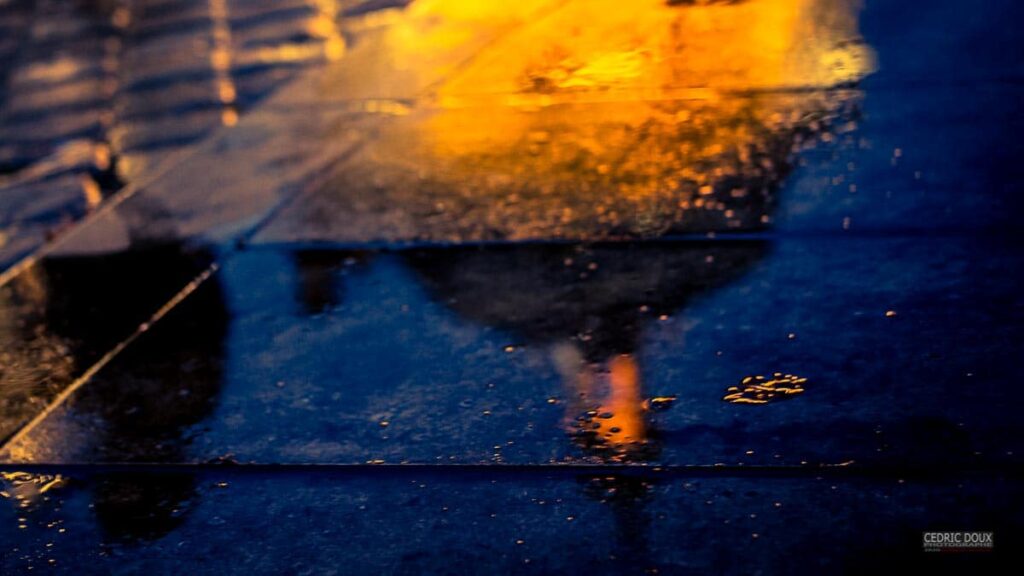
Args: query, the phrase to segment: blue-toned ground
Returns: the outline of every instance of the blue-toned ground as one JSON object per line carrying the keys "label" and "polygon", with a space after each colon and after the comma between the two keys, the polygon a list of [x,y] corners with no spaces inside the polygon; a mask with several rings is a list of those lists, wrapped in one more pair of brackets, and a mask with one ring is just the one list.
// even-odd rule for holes
{"label": "blue-toned ground", "polygon": [[[116,116],[138,139],[134,146],[103,131],[74,134],[134,167],[98,165],[93,150],[62,165],[51,153],[64,139],[28,139],[30,120],[47,117],[45,103],[17,104],[19,62],[34,62],[48,46],[40,19],[49,3],[0,3],[0,26],[32,20],[36,44],[0,45],[14,63],[3,69],[3,118],[0,145],[0,260],[9,266],[0,286],[0,573],[597,574],[1015,572],[1024,533],[1024,388],[1018,383],[1024,319],[1020,168],[1024,51],[1014,25],[1024,14],[1016,2],[866,2],[857,26],[878,70],[823,97],[803,118],[781,127],[752,114],[722,117],[719,111],[749,97],[767,109],[809,106],[800,93],[733,95],[708,108],[682,106],[677,117],[706,119],[714,134],[680,132],[683,143],[753,133],[754,156],[701,155],[699,170],[668,190],[647,172],[606,174],[599,154],[572,159],[594,191],[636,183],[653,186],[650,203],[630,205],[572,200],[568,216],[543,188],[535,152],[559,138],[528,133],[512,164],[485,159],[495,173],[524,166],[520,180],[438,169],[418,140],[406,149],[367,136],[423,134],[433,118],[462,122],[396,99],[400,112],[381,120],[309,91],[304,83],[348,72],[330,46],[339,29],[353,30],[352,60],[360,63],[359,34],[376,35],[377,20],[356,20],[392,3],[268,3],[265,12],[238,2],[128,4],[147,20],[61,32],[102,46],[109,35],[126,40]],[[194,62],[146,61],[148,44],[222,38],[224,25],[231,31],[236,66],[191,73]],[[968,554],[922,552],[924,531],[994,531],[995,550]],[[188,116],[173,139],[145,112],[124,110],[152,103],[145,79],[166,88],[167,108]],[[234,82],[235,97],[184,92],[197,78]],[[655,121],[650,134],[624,130],[644,155],[665,153]],[[486,197],[519,198],[496,209],[447,185],[464,177]],[[257,65],[284,38],[309,59]],[[101,115],[103,103],[77,103],[70,110]],[[68,86],[103,80],[89,67]],[[82,193],[82,174],[94,179],[98,199]],[[173,153],[182,158],[163,172],[149,169]],[[593,134],[623,134],[596,121]],[[674,193],[692,204],[663,204]]]}

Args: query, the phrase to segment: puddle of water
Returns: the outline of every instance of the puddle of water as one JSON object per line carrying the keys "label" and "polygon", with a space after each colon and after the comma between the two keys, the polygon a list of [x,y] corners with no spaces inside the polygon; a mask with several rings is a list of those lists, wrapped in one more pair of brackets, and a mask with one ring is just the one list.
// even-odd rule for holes
{"label": "puddle of water", "polygon": [[[394,461],[387,454],[400,454],[407,439],[418,436],[433,451],[459,437],[497,434],[524,445],[503,447],[502,460],[562,432],[577,415],[593,412],[603,429],[581,456],[633,460],[633,444],[649,454],[657,450],[648,440],[651,418],[674,400],[667,395],[648,398],[637,359],[642,334],[700,294],[736,279],[765,251],[759,242],[733,242],[721,245],[627,244],[600,246],[535,246],[415,250],[397,253],[308,251],[295,253],[277,264],[278,252],[235,256],[240,262],[214,277],[101,371],[50,418],[61,427],[45,425],[7,448],[13,460],[190,461],[196,457],[192,437],[210,424],[231,437],[249,425],[246,408],[218,408],[226,387],[232,402],[291,405],[300,411],[331,405],[340,410],[333,434],[303,427],[309,446],[291,445],[292,457]],[[556,395],[565,400],[553,402],[549,376],[516,394],[520,403],[535,395],[529,411],[546,424],[536,431],[507,429],[521,418],[502,391],[464,397],[487,370],[550,372],[553,366]],[[58,342],[73,342],[74,328],[84,330],[110,313],[116,295],[92,303],[93,314],[81,319],[40,317],[40,326]],[[416,332],[454,344],[449,362],[434,355],[445,350],[414,339]],[[87,358],[83,350],[67,350],[68,377],[78,373]],[[31,385],[23,395],[44,401],[49,397]],[[275,443],[267,436],[249,436],[267,449]],[[461,460],[478,461],[480,453],[456,455]],[[557,452],[572,452],[569,436]],[[345,354],[320,356],[338,345]],[[442,380],[424,390],[431,373]],[[111,336],[126,326],[109,322]],[[6,399],[13,406],[20,395],[10,391]],[[361,340],[365,349],[359,353],[349,346]],[[230,297],[225,301],[223,281],[230,282]],[[279,334],[267,342],[258,334]],[[245,356],[269,345],[249,361]],[[367,436],[351,446],[346,439]],[[26,352],[11,355],[24,361]],[[12,414],[32,413],[26,407]]]}

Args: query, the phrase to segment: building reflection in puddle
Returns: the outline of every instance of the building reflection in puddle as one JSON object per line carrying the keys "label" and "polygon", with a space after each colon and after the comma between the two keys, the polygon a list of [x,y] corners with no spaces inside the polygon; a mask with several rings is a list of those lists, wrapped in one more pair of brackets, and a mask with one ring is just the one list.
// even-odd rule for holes
{"label": "building reflection in puddle", "polygon": [[337,308],[343,302],[345,295],[344,277],[350,267],[357,265],[371,265],[373,253],[360,251],[304,250],[294,253],[296,289],[295,298],[304,314],[313,315],[327,313]]}
{"label": "building reflection in puddle", "polygon": [[470,321],[511,332],[528,345],[546,347],[564,383],[565,424],[586,454],[601,461],[619,462],[644,459],[657,453],[656,445],[650,441],[639,360],[641,335],[648,325],[678,312],[688,301],[737,277],[765,253],[764,243],[752,241],[735,241],[716,243],[634,243],[587,246],[523,246],[409,251],[406,257],[434,298]]}

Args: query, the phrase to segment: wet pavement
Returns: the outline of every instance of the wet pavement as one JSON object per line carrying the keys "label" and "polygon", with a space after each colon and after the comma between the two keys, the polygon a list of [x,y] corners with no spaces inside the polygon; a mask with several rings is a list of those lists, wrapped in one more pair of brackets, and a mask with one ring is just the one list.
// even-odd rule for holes
{"label": "wet pavement", "polygon": [[[6,572],[305,573],[859,573],[897,568],[996,571],[1013,566],[1023,527],[1019,352],[1024,341],[1017,157],[1024,58],[1009,23],[1022,12],[1014,3],[901,3],[750,0],[744,3],[643,1],[629,17],[609,3],[526,1],[498,10],[463,3],[418,0],[413,3],[134,3],[87,11],[65,40],[105,46],[115,96],[63,107],[19,93],[19,70],[37,71],[45,25],[27,26],[6,69],[5,115],[25,101],[56,126],[65,110],[112,119],[111,128],[23,143],[27,130],[5,123],[0,146],[13,159],[0,187],[6,270],[0,277],[0,564]],[[924,554],[920,538],[928,530],[994,530],[994,553]],[[3,4],[3,23],[39,21],[47,5]],[[201,46],[180,61],[160,55],[173,42]]]}
{"label": "wet pavement", "polygon": [[0,71],[5,86],[0,98],[0,187],[5,197],[17,199],[0,214],[0,265],[9,266],[67,228],[125,185],[133,186],[159,175],[162,166],[221,126],[232,125],[261,98],[305,68],[340,58],[345,46],[336,22],[344,3],[283,0],[256,4],[226,0],[37,1],[11,0],[0,6],[0,24],[9,28],[10,45],[0,45],[0,55],[7,55]]}

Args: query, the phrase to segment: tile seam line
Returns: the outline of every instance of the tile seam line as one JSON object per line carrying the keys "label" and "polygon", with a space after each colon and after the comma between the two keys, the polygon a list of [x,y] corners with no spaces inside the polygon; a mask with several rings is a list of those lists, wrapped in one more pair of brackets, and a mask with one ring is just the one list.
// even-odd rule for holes
{"label": "tile seam line", "polygon": [[345,163],[364,147],[366,140],[360,140],[352,145],[350,149],[344,151],[339,156],[328,161],[304,175],[302,184],[291,193],[285,192],[277,202],[251,226],[247,229],[240,232],[229,241],[233,247],[224,252],[226,257],[249,248],[257,236],[273,223],[275,219],[291,206],[315,193],[327,182],[333,173],[332,168],[337,165]]}
{"label": "tile seam line", "polygon": [[364,250],[394,252],[424,249],[494,248],[511,248],[533,246],[567,246],[584,245],[588,246],[663,245],[694,245],[729,244],[757,242],[808,243],[820,241],[831,242],[872,241],[890,242],[895,241],[922,241],[953,242],[967,240],[1016,240],[1021,236],[1015,232],[958,230],[949,230],[936,233],[911,231],[848,233],[816,232],[717,233],[712,236],[701,234],[666,235],[653,237],[563,238],[530,238],[510,240],[427,241],[423,240],[394,241],[388,240],[353,241],[309,240],[260,240],[248,242],[244,248],[249,251],[264,250],[334,250],[341,251]]}
{"label": "tile seam line", "polygon": [[194,278],[159,308],[144,322],[137,326],[135,330],[109,350],[52,399],[45,408],[0,443],[0,456],[29,434],[42,422],[65,403],[72,395],[80,389],[123,351],[200,287],[220,269],[219,262],[214,262]]}
{"label": "tile seam line", "polygon": [[1024,477],[1024,468],[1014,464],[979,466],[844,466],[832,464],[809,466],[725,466],[703,465],[571,464],[368,464],[284,463],[279,464],[257,463],[227,465],[215,463],[142,463],[120,462],[96,463],[11,463],[0,463],[0,469],[13,469],[29,472],[78,473],[136,472],[157,473],[185,472],[190,473],[261,474],[274,473],[369,473],[373,474],[456,473],[571,474],[640,474],[678,476],[704,476],[711,477],[762,476],[786,478],[822,477],[871,478],[921,478],[968,475],[995,475],[1010,478]]}

